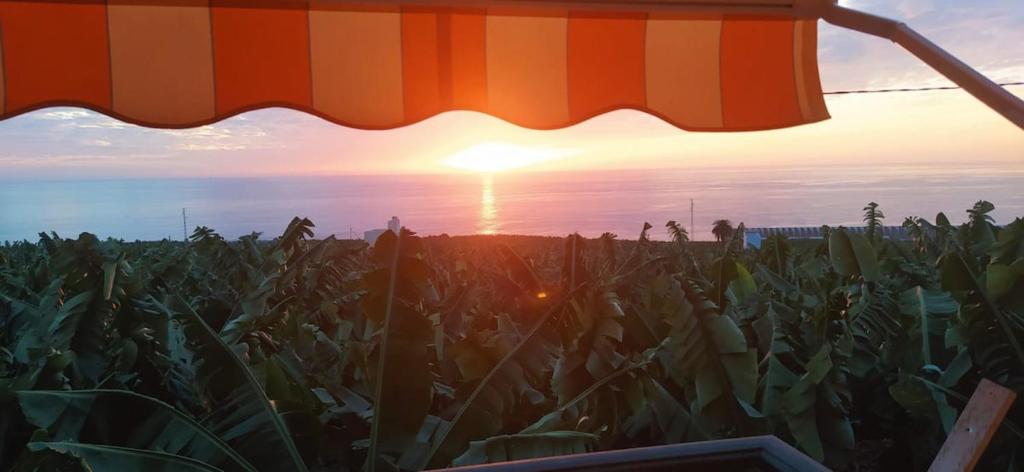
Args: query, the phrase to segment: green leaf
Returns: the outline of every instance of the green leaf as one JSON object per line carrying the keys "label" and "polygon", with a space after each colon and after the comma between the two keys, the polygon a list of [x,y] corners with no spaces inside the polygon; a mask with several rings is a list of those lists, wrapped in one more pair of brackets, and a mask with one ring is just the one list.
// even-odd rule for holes
{"label": "green leaf", "polygon": [[735,260],[731,253],[727,253],[712,264],[711,272],[715,282],[712,299],[718,306],[724,308],[729,300],[726,295],[731,293],[733,300],[740,301],[757,294],[756,283],[747,268]]}
{"label": "green leaf", "polygon": [[922,382],[913,377],[903,377],[897,382],[889,386],[888,390],[891,396],[909,413],[913,416],[919,418],[928,418],[936,413],[934,402],[929,388]]}
{"label": "green leaf", "polygon": [[181,297],[173,297],[169,308],[158,303],[154,304],[168,311],[184,326],[188,339],[196,348],[197,358],[202,360],[198,367],[197,375],[206,388],[213,411],[201,422],[252,464],[256,464],[263,470],[292,470],[305,471],[306,467],[284,423],[272,405],[261,385],[247,365],[238,356]]}
{"label": "green leaf", "polygon": [[747,268],[742,264],[736,261],[736,278],[730,284],[730,288],[737,300],[743,300],[757,295],[757,286],[753,277]]}
{"label": "green leaf", "polygon": [[[429,454],[425,456],[426,462],[422,466],[429,464],[440,467],[445,465],[457,454],[463,451],[474,437],[495,433],[500,426],[500,415],[512,396],[508,390],[501,390],[498,381],[508,375],[506,369],[517,370],[521,353],[524,358],[532,349],[537,350],[540,343],[537,334],[553,315],[565,308],[564,302],[549,306],[546,312],[534,321],[529,331],[519,337],[512,346],[478,383],[456,412],[449,425],[440,431]],[[556,370],[555,378],[559,377]]]}
{"label": "green leaf", "polygon": [[543,285],[530,266],[515,252],[506,245],[502,245],[498,248],[504,259],[504,267],[508,272],[509,277],[528,295],[532,297],[543,291]]}
{"label": "green leaf", "polygon": [[713,343],[716,348],[718,353],[723,354],[746,353],[748,349],[745,338],[742,332],[732,319],[726,316],[709,316],[704,321],[704,329],[711,337]]}
{"label": "green leaf", "polygon": [[646,359],[639,363],[632,363],[601,379],[596,381],[571,400],[560,405],[558,409],[546,414],[540,419],[521,431],[520,434],[529,434],[555,431],[571,425],[565,422],[567,414],[571,411],[577,411],[576,406],[585,400],[591,395],[614,380],[633,371],[644,367],[649,364],[650,359]]}
{"label": "green leaf", "polygon": [[460,466],[530,459],[590,452],[597,440],[597,436],[590,434],[571,431],[554,431],[545,433],[496,436],[482,441],[472,441],[468,450],[464,454],[453,461],[453,466]]}
{"label": "green leaf", "polygon": [[717,308],[694,283],[686,281],[680,282],[670,278],[671,282],[656,293],[658,306],[663,304],[664,320],[670,327],[664,349],[663,362],[672,380],[682,387],[695,389],[693,413],[720,424],[727,424],[730,419],[748,417],[740,402],[754,403],[757,380],[756,350],[748,346],[743,333],[732,318],[719,313]]}
{"label": "green leaf", "polygon": [[[827,411],[827,397],[819,398],[819,387],[833,367],[830,344],[826,344],[806,363],[806,372],[799,376],[793,372],[774,355],[769,358],[768,371],[763,399],[763,409],[766,416],[782,419],[800,448],[817,461],[825,461],[825,446],[819,427],[819,409],[837,424],[831,424],[829,433],[839,439],[846,438],[847,418],[833,408]],[[846,447],[844,439],[838,445]]]}
{"label": "green leaf", "polygon": [[849,233],[844,230],[840,229],[831,232],[829,239],[829,254],[833,267],[838,274],[845,276],[861,276],[866,282],[878,282],[881,278],[881,272],[874,248],[864,235]]}
{"label": "green leaf", "polygon": [[115,261],[108,261],[103,264],[104,279],[103,292],[104,300],[110,300],[119,262]]}
{"label": "green leaf", "polygon": [[998,299],[1010,293],[1017,281],[1021,275],[1021,271],[1014,267],[1019,264],[1010,265],[996,264],[994,263],[989,265],[985,273],[986,287],[989,294],[993,299]]}
{"label": "green leaf", "polygon": [[432,331],[430,323],[424,316],[403,306],[397,306],[393,309],[387,348],[384,352],[383,367],[374,378],[379,384],[379,395],[375,398],[373,414],[374,422],[379,424],[379,438],[380,452],[399,455],[405,448],[412,446],[423,422],[430,410],[433,380],[429,363],[430,358],[428,344],[432,339]]}
{"label": "green leaf", "polygon": [[20,391],[17,395],[22,412],[29,424],[49,430],[54,440],[107,445],[158,451],[191,458],[225,470],[257,470],[212,433],[178,410],[157,399],[122,390],[78,390],[74,391]]}
{"label": "green leaf", "polygon": [[901,376],[900,380],[889,387],[890,395],[912,416],[928,420],[933,419],[938,419],[944,431],[948,434],[952,431],[958,414],[957,410],[948,404],[945,393],[932,384],[914,376]]}
{"label": "green leaf", "polygon": [[829,254],[832,265],[836,272],[844,276],[855,276],[860,274],[857,258],[848,235],[845,231],[839,230],[833,230],[830,234],[828,244]]}
{"label": "green leaf", "polygon": [[1014,319],[1016,314],[1009,310],[1004,310],[1000,308],[975,276],[960,253],[956,252],[945,255],[939,262],[942,272],[942,285],[944,290],[955,291],[967,291],[977,296],[980,300],[982,306],[996,322],[1003,335],[1004,339],[1012,350],[1019,365],[1024,365],[1024,349],[1018,337],[1019,326],[1023,324],[1019,319]]}
{"label": "green leaf", "polygon": [[74,455],[82,458],[88,465],[91,470],[102,471],[116,471],[129,470],[153,472],[173,472],[182,471],[215,472],[219,469],[196,460],[181,456],[160,452],[113,446],[107,446],[75,443],[71,442],[30,442],[27,446],[30,451],[39,452],[47,450]]}
{"label": "green leaf", "polygon": [[976,282],[973,275],[963,259],[958,253],[950,253],[939,259],[938,263],[940,266],[942,289],[948,291],[958,291],[971,290],[976,287]]}
{"label": "green leaf", "polygon": [[968,350],[962,350],[949,364],[944,371],[938,382],[938,384],[944,387],[951,388],[957,384],[963,376],[967,374],[973,367],[973,360]]}
{"label": "green leaf", "polygon": [[919,334],[921,341],[921,351],[924,364],[933,364],[932,356],[935,349],[932,339],[942,335],[949,319],[955,314],[958,308],[957,302],[948,293],[925,289],[918,286],[901,292],[900,299],[902,304],[901,309],[906,315],[916,317],[919,323]]}
{"label": "green leaf", "polygon": [[415,446],[418,433],[430,409],[433,379],[428,363],[430,350],[427,345],[433,340],[433,329],[429,320],[415,308],[422,298],[417,293],[422,281],[427,278],[429,268],[414,256],[420,242],[410,232],[403,230],[398,236],[389,230],[379,237],[374,249],[374,261],[387,267],[370,274],[387,275],[379,280],[367,280],[369,291],[367,302],[368,316],[380,325],[380,333],[374,382],[374,406],[367,462],[367,469],[375,471],[382,452],[399,457],[403,451]]}
{"label": "green leaf", "polygon": [[859,272],[863,279],[868,282],[878,282],[881,278],[881,272],[875,251],[875,249],[864,235],[860,234],[847,234],[852,248],[855,255]]}

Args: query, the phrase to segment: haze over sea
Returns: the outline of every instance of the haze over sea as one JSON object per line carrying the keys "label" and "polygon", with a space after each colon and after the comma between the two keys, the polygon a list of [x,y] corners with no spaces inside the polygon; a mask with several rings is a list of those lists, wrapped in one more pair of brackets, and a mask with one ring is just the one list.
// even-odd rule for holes
{"label": "haze over sea", "polygon": [[981,198],[995,203],[994,218],[1002,224],[1024,214],[1024,165],[1002,164],[988,166],[981,164],[840,167],[690,168],[622,171],[432,175],[400,175],[243,178],[32,181],[0,181],[0,240],[35,240],[39,231],[53,231],[71,238],[84,230],[105,237],[133,240],[182,239],[182,208],[186,208],[189,233],[198,225],[211,227],[230,239],[256,230],[269,238],[279,234],[293,216],[308,216],[317,226],[317,236],[360,237],[364,230],[383,227],[390,216],[398,215],[405,226],[421,234],[524,234],[563,236],[574,231],[593,238],[606,231],[634,240],[644,220],[656,225],[652,235],[664,239],[663,222],[673,218],[688,227],[690,198],[695,202],[696,239],[709,239],[712,220],[723,218],[753,226],[860,225],[861,208],[869,201],[879,202],[889,224],[899,225],[905,216],[922,216],[932,220],[937,212],[944,211],[955,224],[963,220],[964,210]]}

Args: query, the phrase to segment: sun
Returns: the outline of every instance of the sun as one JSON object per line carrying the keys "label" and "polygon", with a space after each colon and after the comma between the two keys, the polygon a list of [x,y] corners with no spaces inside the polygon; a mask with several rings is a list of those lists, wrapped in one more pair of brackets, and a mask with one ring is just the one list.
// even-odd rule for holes
{"label": "sun", "polygon": [[447,166],[469,172],[486,173],[497,173],[525,167],[564,157],[573,153],[569,150],[552,148],[538,148],[498,142],[485,142],[476,144],[455,153],[445,159],[441,162]]}

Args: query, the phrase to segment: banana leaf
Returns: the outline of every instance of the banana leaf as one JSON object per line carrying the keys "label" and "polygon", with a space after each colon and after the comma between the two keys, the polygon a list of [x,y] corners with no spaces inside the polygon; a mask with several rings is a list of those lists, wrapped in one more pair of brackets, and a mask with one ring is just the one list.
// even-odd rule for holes
{"label": "banana leaf", "polygon": [[212,412],[201,423],[261,470],[307,470],[287,428],[249,368],[238,356],[181,297],[173,297],[169,310],[182,325],[200,360],[197,367],[197,377],[200,384],[205,385]]}
{"label": "banana leaf", "polygon": [[840,229],[831,232],[828,245],[831,261],[836,272],[844,276],[861,276],[866,282],[878,282],[881,277],[881,271],[874,248],[865,236],[859,234],[849,233]]}
{"label": "banana leaf", "polygon": [[186,457],[160,452],[113,446],[106,446],[68,442],[31,442],[26,445],[31,452],[51,451],[73,455],[82,458],[92,471],[125,471],[130,470],[152,472],[216,472],[220,469]]}
{"label": "banana leaf", "polygon": [[367,467],[372,471],[378,469],[378,458],[384,453],[398,458],[405,450],[416,446],[418,434],[431,406],[433,379],[429,363],[431,351],[428,345],[433,341],[433,326],[419,308],[425,297],[425,286],[431,269],[417,257],[420,247],[418,238],[403,229],[399,236],[388,230],[376,240],[372,258],[381,268],[363,276],[369,292],[363,303],[368,317],[379,327],[380,335],[376,355],[377,367],[374,375],[375,391]]}
{"label": "banana leaf", "polygon": [[60,442],[75,442],[163,452],[196,460],[226,471],[256,471],[254,467],[224,442],[187,415],[159,400],[132,392],[120,390],[78,390],[74,391],[22,391],[16,393],[22,413],[30,424],[48,430],[53,440]]}
{"label": "banana leaf", "polygon": [[529,459],[589,452],[598,437],[591,434],[572,431],[555,431],[542,433],[495,436],[482,441],[473,441],[467,451],[453,461],[453,465],[458,466]]}

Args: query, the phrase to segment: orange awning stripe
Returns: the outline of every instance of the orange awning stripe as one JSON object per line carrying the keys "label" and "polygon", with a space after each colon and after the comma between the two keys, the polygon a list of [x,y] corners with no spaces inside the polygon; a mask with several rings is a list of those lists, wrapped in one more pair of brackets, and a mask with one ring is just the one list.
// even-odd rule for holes
{"label": "orange awning stripe", "polygon": [[821,92],[816,61],[816,21],[772,16],[552,10],[466,9],[370,4],[343,4],[327,0],[304,2],[272,0],[114,0],[18,1],[0,0],[0,120],[47,106],[81,106],[144,126],[172,128],[197,126],[263,107],[289,107],[353,128],[384,129],[407,125],[449,110],[475,110],[527,127],[541,129],[562,128],[615,109],[628,108],[649,112],[682,129],[720,131],[772,129],[828,119]]}

